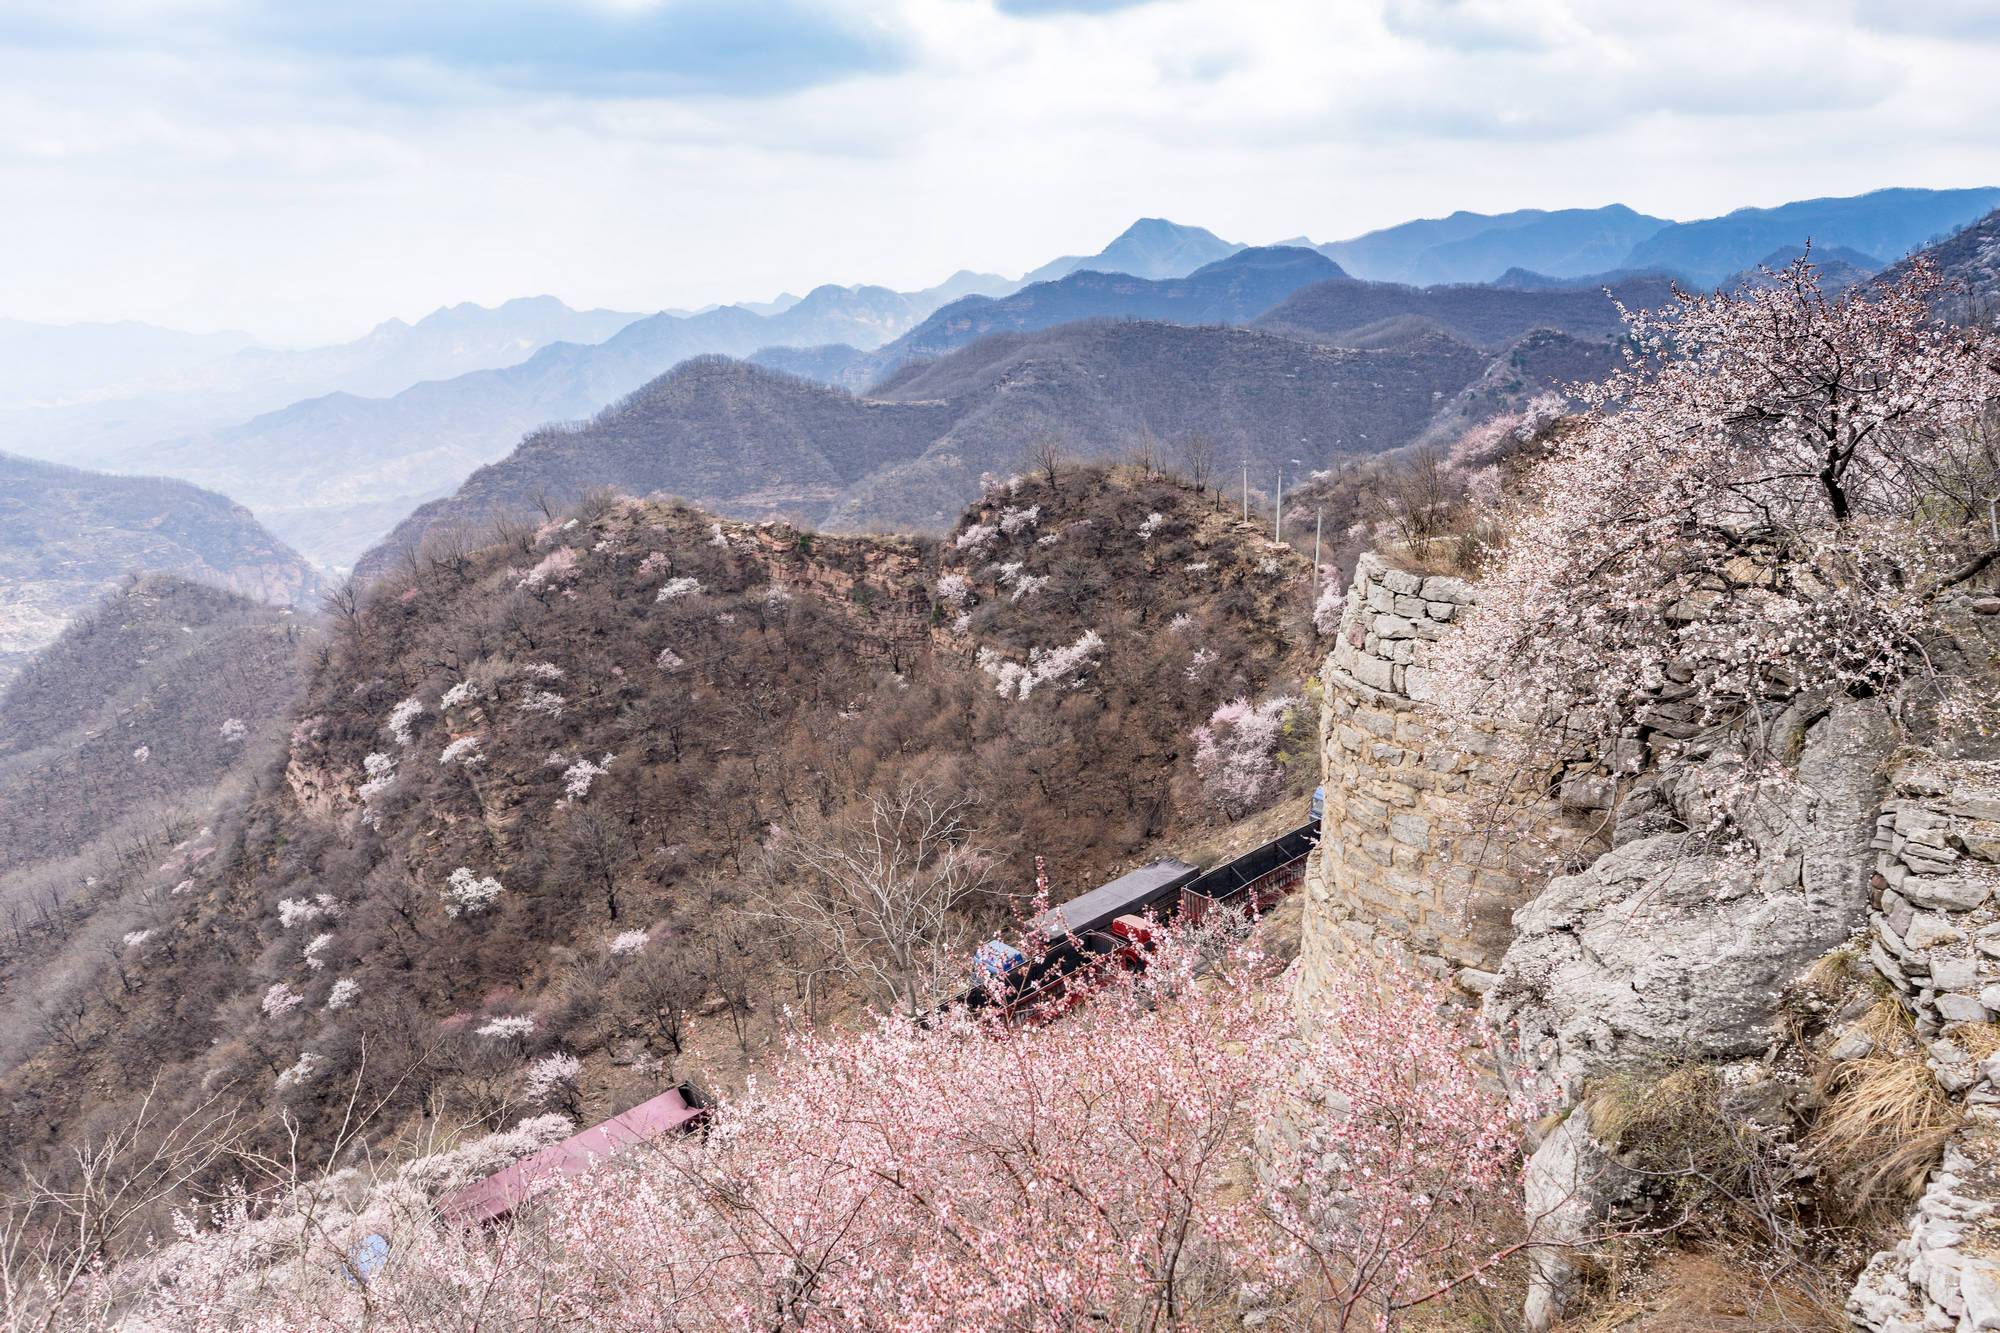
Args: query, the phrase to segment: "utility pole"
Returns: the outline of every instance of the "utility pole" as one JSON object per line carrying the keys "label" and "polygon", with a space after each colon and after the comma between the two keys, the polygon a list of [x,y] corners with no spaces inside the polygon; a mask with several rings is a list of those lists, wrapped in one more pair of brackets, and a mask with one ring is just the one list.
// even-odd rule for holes
{"label": "utility pole", "polygon": [[1281,465],[1277,472],[1276,491],[1276,498],[1274,506],[1274,541],[1281,541],[1283,469]]}
{"label": "utility pole", "polygon": [[1315,540],[1313,562],[1313,581],[1312,585],[1314,606],[1318,605],[1321,558],[1321,536],[1323,524],[1323,510],[1315,512]]}
{"label": "utility pole", "polygon": [[1247,524],[1248,516],[1248,463],[1246,458],[1243,463],[1243,519]]}

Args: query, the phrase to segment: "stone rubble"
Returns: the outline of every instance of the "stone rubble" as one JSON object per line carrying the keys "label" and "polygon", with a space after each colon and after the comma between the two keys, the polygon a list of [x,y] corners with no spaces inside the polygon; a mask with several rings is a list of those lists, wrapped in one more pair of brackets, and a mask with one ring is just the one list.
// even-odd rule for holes
{"label": "stone rubble", "polygon": [[1908,1235],[1893,1249],[1875,1254],[1849,1295],[1847,1311],[1854,1326],[1876,1333],[1972,1333],[1976,1330],[2000,1330],[2000,1214],[2000,1096],[1993,1091],[2000,1076],[2000,1060],[1987,1060],[1968,1111],[1970,1123],[1953,1138],[1911,1216]]}

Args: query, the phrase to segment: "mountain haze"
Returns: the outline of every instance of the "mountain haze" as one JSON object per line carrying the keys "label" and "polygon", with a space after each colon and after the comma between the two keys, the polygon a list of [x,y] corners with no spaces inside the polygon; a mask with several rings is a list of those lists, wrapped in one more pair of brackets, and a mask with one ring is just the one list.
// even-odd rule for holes
{"label": "mountain haze", "polygon": [[[393,318],[348,343],[303,349],[234,345],[138,373],[127,373],[117,360],[77,354],[69,363],[78,382],[65,398],[8,406],[0,394],[0,445],[53,461],[144,470],[146,446],[181,434],[214,429],[309,398],[337,392],[365,395],[391,395],[419,382],[517,363],[556,341],[599,342],[638,317],[627,312],[571,309],[551,296],[511,300],[491,309],[468,303],[438,310],[412,324]],[[49,334],[49,347],[68,347],[74,332],[58,329]]]}
{"label": "mountain haze", "polygon": [[56,405],[87,394],[104,384],[184,371],[250,346],[253,339],[242,333],[193,334],[132,321],[55,325],[0,317],[0,409]]}
{"label": "mountain haze", "polygon": [[35,652],[54,639],[69,622],[134,573],[166,573],[207,582],[277,606],[311,603],[322,589],[317,575],[299,555],[270,535],[248,511],[224,497],[175,480],[97,474],[0,454],[0,687]]}
{"label": "mountain haze", "polygon": [[415,505],[447,492],[476,468],[503,455],[525,433],[543,424],[585,417],[684,360],[711,353],[745,355],[763,346],[841,342],[872,349],[931,312],[924,300],[879,287],[844,288],[828,284],[770,316],[728,306],[693,316],[657,315],[631,322],[601,344],[554,343],[516,365],[420,383],[385,399],[339,393],[305,401],[230,428],[167,442],[130,455],[127,459],[225,491],[246,504],[325,567],[344,568]]}
{"label": "mountain haze", "polygon": [[1417,437],[1434,411],[1480,373],[1487,359],[1469,345],[1436,334],[1395,350],[1349,352],[1247,330],[1131,321],[1091,321],[1032,332],[996,334],[929,362],[913,364],[860,397],[735,361],[712,357],[680,366],[582,427],[537,431],[506,458],[475,473],[455,495],[420,508],[359,569],[378,576],[431,531],[478,531],[495,518],[574,499],[596,484],[639,495],[665,492],[742,519],[778,518],[840,530],[939,531],[978,489],[981,474],[1020,471],[1031,443],[1052,436],[1077,457],[1116,457],[1148,431],[1165,440],[1190,431],[1210,436],[1229,465],[1246,457],[1259,475],[1397,447]]}

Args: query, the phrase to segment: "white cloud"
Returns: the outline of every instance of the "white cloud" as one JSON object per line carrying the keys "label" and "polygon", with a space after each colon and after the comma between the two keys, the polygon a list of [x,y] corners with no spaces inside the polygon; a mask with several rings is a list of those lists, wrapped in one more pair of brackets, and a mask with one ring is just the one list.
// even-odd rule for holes
{"label": "white cloud", "polygon": [[[643,309],[760,297],[829,280],[923,286],[964,265],[1017,273],[1057,254],[1093,251],[1138,215],[1167,215],[1248,242],[1306,233],[1325,239],[1444,210],[1623,203],[1674,217],[1890,185],[2000,183],[2000,147],[1985,130],[2000,107],[1978,44],[1963,40],[1984,8],[1950,11],[1942,28],[1864,0],[1844,25],[1800,0],[1691,0],[1672,9],[1566,0],[1162,0],[1133,4],[907,0],[812,5],[816,38],[774,37],[769,3],[737,7],[761,22],[733,30],[700,0],[506,0],[498,14],[523,16],[512,38],[405,24],[385,1],[370,0],[355,31],[276,20],[253,0],[128,0],[76,10],[44,0],[0,18],[0,195],[31,204],[0,211],[0,251],[35,261],[0,265],[0,314],[55,319],[131,317],[300,338],[347,336],[385,316],[549,290],[574,303]],[[634,79],[604,35],[629,22],[693,22],[719,50],[738,37],[766,61],[720,59],[731,78]],[[563,60],[525,61],[526,37],[575,22]]]}

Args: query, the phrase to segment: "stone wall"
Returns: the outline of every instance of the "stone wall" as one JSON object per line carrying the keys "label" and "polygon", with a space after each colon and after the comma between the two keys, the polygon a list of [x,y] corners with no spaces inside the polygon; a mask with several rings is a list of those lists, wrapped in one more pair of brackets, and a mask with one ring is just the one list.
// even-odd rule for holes
{"label": "stone wall", "polygon": [[1371,553],[1359,561],[1333,651],[1323,666],[1322,777],[1327,799],[1321,849],[1307,877],[1299,997],[1305,1007],[1330,968],[1357,947],[1373,951],[1390,942],[1411,949],[1429,971],[1455,976],[1469,990],[1483,990],[1512,934],[1511,915],[1543,875],[1550,848],[1581,833],[1547,818],[1524,829],[1516,806],[1502,823],[1502,800],[1514,776],[1494,755],[1495,741],[1485,732],[1447,727],[1424,700],[1430,680],[1425,658],[1473,600],[1464,580],[1396,570]]}
{"label": "stone wall", "polygon": [[[1892,777],[1893,795],[1882,803],[1877,828],[1870,956],[1878,971],[1888,979],[1914,1017],[1920,1035],[1931,1039],[1948,1023],[1988,1023],[2000,1018],[2000,861],[2000,801],[1991,794],[2000,781],[1991,764],[1946,764],[1900,768]],[[1948,1089],[1955,1080],[1948,1070],[1941,1075]]]}
{"label": "stone wall", "polygon": [[1876,1333],[1957,1333],[1961,1330],[2000,1330],[2000,1202],[2000,1094],[1993,1091],[2000,1076],[2000,1056],[1982,1062],[1982,1077],[1967,1100],[1968,1124],[1953,1137],[1909,1221],[1908,1234],[1893,1249],[1876,1254],[1861,1275],[1846,1304],[1852,1325]]}

